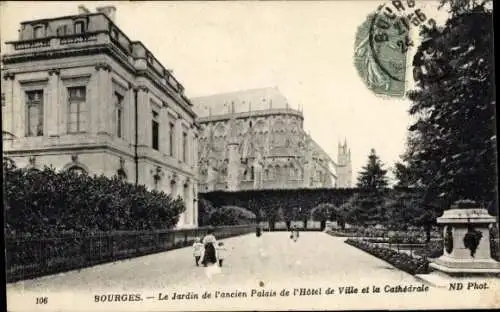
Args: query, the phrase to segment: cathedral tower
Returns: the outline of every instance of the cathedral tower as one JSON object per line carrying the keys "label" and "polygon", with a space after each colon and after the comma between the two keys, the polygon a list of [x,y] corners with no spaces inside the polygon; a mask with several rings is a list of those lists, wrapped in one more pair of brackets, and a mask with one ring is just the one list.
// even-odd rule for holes
{"label": "cathedral tower", "polygon": [[337,187],[342,188],[348,188],[352,187],[352,177],[351,156],[350,149],[348,149],[346,140],[345,140],[343,146],[340,142],[338,145],[338,150],[337,173]]}

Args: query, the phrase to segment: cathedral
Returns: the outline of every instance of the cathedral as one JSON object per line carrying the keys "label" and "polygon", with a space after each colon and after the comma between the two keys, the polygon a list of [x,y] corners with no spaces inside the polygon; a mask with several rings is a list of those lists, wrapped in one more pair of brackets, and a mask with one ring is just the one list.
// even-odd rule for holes
{"label": "cathedral", "polygon": [[206,192],[218,190],[232,191],[258,189],[309,188],[350,187],[351,182],[350,153],[346,142],[339,146],[338,162],[333,161],[329,155],[303,130],[304,117],[301,111],[289,107],[287,100],[277,88],[264,88],[200,97],[191,99],[201,127],[198,152],[199,170],[199,192]]}

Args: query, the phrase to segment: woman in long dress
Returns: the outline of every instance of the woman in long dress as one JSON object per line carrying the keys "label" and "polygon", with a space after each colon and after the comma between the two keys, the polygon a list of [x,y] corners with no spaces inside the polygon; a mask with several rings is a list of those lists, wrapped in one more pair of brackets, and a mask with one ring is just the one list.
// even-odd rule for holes
{"label": "woman in long dress", "polygon": [[204,252],[203,258],[202,262],[205,267],[209,264],[216,264],[217,262],[216,250],[215,249],[216,239],[214,235],[213,234],[213,230],[210,230],[207,235],[203,238]]}

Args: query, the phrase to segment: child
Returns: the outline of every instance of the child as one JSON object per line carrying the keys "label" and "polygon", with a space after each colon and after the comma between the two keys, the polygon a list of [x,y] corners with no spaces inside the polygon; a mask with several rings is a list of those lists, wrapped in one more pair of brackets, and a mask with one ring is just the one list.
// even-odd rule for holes
{"label": "child", "polygon": [[223,242],[219,242],[217,246],[217,255],[219,263],[219,266],[222,267],[223,261],[225,257],[226,249]]}
{"label": "child", "polygon": [[195,260],[196,266],[200,265],[199,264],[199,260],[200,260],[203,247],[203,245],[200,238],[196,238],[196,239],[193,245],[193,253]]}

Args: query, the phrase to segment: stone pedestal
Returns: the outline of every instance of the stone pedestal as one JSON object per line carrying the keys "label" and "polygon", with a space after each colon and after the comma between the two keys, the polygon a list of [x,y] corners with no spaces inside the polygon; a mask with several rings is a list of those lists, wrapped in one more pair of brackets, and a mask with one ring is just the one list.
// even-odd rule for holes
{"label": "stone pedestal", "polygon": [[495,218],[489,215],[486,209],[466,208],[460,208],[455,205],[448,210],[444,211],[443,216],[437,219],[437,223],[443,225],[444,249],[444,253],[440,258],[433,260],[430,266],[435,269],[448,274],[491,274],[500,273],[500,263],[491,258],[489,225],[495,222]]}

